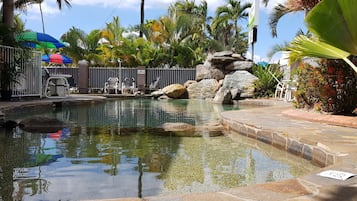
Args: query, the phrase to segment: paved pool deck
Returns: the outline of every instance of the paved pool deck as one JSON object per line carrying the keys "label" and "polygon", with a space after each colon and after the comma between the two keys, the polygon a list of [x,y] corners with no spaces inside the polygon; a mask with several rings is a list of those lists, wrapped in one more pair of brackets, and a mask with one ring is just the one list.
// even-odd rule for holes
{"label": "paved pool deck", "polygon": [[[337,170],[357,174],[357,117],[348,116],[328,115],[294,109],[291,103],[269,99],[240,101],[241,105],[260,105],[265,107],[251,108],[242,110],[222,112],[222,123],[227,130],[234,133],[248,136],[300,156],[321,167],[321,169],[300,177],[282,181],[260,184],[244,187],[240,187],[218,192],[184,194],[168,196],[154,196],[142,198],[130,198],[106,199],[105,201],[218,201],[277,201],[282,200],[287,201],[357,201],[357,175],[346,180],[339,180],[318,176],[317,173],[327,170]],[[50,106],[59,102],[73,103],[78,102],[92,102],[105,100],[105,97],[86,95],[72,95],[67,99],[48,99],[6,102],[0,102],[0,113],[14,112],[18,109],[22,109],[27,107]]]}

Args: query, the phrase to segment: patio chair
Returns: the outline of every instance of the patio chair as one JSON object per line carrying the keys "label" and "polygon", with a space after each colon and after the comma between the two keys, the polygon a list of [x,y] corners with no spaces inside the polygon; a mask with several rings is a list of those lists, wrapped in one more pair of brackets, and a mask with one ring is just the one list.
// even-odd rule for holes
{"label": "patio chair", "polygon": [[293,95],[293,93],[297,91],[297,87],[298,85],[297,80],[292,80],[288,82],[285,85],[285,95],[284,100],[287,101],[292,101],[296,98]]}
{"label": "patio chair", "polygon": [[160,77],[159,76],[151,82],[149,86],[149,90],[150,92],[154,91],[158,89],[158,84],[160,80]]}
{"label": "patio chair", "polygon": [[109,94],[113,89],[115,94],[118,94],[118,92],[120,89],[119,78],[117,77],[109,77],[107,81],[105,82],[104,89],[104,93],[108,93]]}
{"label": "patio chair", "polygon": [[70,89],[70,86],[66,77],[62,75],[51,75],[49,76],[51,77],[47,78],[44,91],[47,98],[58,98],[62,97],[63,98],[69,96],[70,92],[69,87]]}
{"label": "patio chair", "polygon": [[125,77],[125,78],[122,83],[122,88],[123,94],[134,94],[138,89],[136,87],[136,83],[135,78],[132,77],[131,80],[129,77]]}
{"label": "patio chair", "polygon": [[279,97],[279,99],[283,99],[285,95],[285,92],[286,88],[284,82],[278,81],[278,83],[277,83],[274,95],[274,99],[275,98]]}

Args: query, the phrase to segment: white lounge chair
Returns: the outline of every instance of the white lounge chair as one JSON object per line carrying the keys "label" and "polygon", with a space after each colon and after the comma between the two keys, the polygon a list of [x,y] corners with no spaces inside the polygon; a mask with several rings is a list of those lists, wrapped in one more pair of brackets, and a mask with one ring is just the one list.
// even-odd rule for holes
{"label": "white lounge chair", "polygon": [[288,82],[285,85],[285,95],[284,100],[287,101],[293,101],[295,97],[294,98],[293,93],[297,91],[297,88],[298,84],[296,80],[292,80]]}
{"label": "white lounge chair", "polygon": [[137,86],[136,88],[136,83],[135,78],[132,77],[131,79],[127,77],[125,77],[124,81],[122,83],[122,93],[125,94],[133,94],[138,91]]}
{"label": "white lounge chair", "polygon": [[150,83],[149,87],[149,91],[153,91],[157,90],[159,81],[160,81],[160,77],[158,77]]}
{"label": "white lounge chair", "polygon": [[108,93],[108,94],[112,91],[110,90],[114,90],[114,93],[117,94],[120,89],[119,78],[117,77],[109,77],[107,81],[105,82],[104,89],[104,93]]}
{"label": "white lounge chair", "polygon": [[274,98],[278,98],[279,96],[279,99],[283,99],[283,98],[285,95],[285,84],[282,82],[278,81],[278,83],[277,83],[274,95]]}
{"label": "white lounge chair", "polygon": [[297,81],[295,80],[285,80],[281,81],[278,81],[278,84],[277,84],[274,96],[276,98],[278,98],[285,101],[290,101],[294,100],[293,94],[297,89]]}

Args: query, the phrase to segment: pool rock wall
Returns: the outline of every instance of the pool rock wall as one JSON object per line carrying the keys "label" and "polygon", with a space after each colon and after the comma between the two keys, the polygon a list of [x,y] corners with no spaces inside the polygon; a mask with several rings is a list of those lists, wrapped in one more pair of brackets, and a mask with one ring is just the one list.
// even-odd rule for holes
{"label": "pool rock wall", "polygon": [[[197,99],[206,99],[211,100],[215,103],[226,104],[232,104],[234,100],[253,97],[255,88],[254,83],[258,78],[250,73],[254,63],[251,61],[238,54],[235,54],[231,51],[223,51],[208,55],[208,56],[205,62],[196,66],[196,75],[195,80],[189,80],[183,85],[187,91],[184,98]],[[166,94],[168,98],[172,98],[163,90],[162,96]]]}

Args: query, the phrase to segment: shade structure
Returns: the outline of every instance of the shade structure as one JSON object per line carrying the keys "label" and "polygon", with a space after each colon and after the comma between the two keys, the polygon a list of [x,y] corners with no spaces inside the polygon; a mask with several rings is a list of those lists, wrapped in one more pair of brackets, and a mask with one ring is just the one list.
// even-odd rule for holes
{"label": "shade structure", "polygon": [[23,46],[33,48],[49,48],[53,49],[56,48],[60,48],[65,47],[65,44],[64,43],[48,34],[36,32],[24,32],[17,35],[16,36],[16,40],[22,44]]}
{"label": "shade structure", "polygon": [[64,55],[56,53],[56,54],[43,55],[42,57],[42,61],[44,62],[58,64],[69,64],[73,62],[70,58]]}

